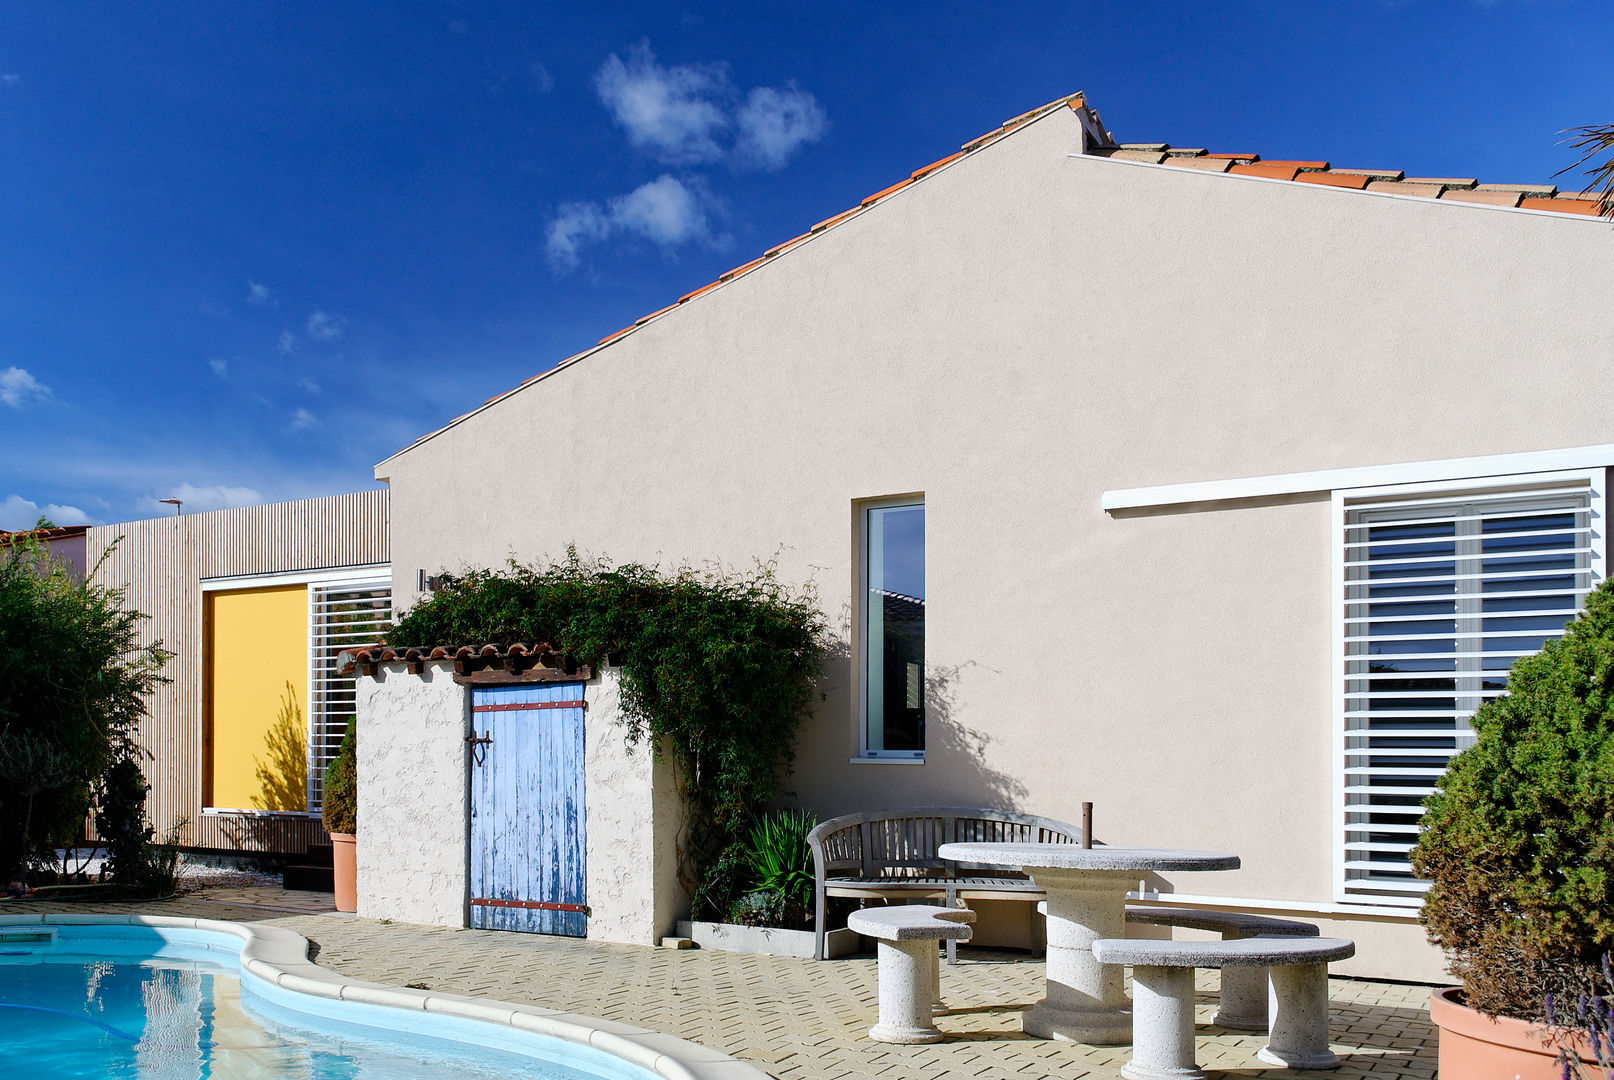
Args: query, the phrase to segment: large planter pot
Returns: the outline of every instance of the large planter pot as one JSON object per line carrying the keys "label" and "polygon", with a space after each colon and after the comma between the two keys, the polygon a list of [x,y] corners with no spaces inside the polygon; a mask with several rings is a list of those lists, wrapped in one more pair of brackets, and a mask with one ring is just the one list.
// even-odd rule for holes
{"label": "large planter pot", "polygon": [[343,912],[357,912],[356,836],[352,834],[330,833],[334,874],[334,894],[336,910]]}
{"label": "large planter pot", "polygon": [[[1563,1073],[1556,1063],[1557,1048],[1548,1044],[1541,1025],[1506,1017],[1489,1017],[1460,1003],[1460,988],[1433,991],[1430,1006],[1431,1021],[1439,1028],[1439,1076],[1479,1080],[1560,1080]],[[1576,1048],[1583,1062],[1596,1065],[1589,1049],[1582,1041]]]}

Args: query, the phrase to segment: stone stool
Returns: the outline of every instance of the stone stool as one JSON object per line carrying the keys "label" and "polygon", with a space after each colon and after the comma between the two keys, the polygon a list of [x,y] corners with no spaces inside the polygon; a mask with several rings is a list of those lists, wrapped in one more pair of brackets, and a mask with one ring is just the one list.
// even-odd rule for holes
{"label": "stone stool", "polygon": [[[1126,909],[1127,923],[1189,928],[1220,933],[1224,941],[1256,937],[1319,937],[1319,928],[1314,924],[1238,912],[1130,905]],[[1223,966],[1221,973],[1218,1011],[1212,1021],[1215,1025],[1232,1030],[1265,1031],[1268,1025],[1268,969],[1263,966]]]}
{"label": "stone stool", "polygon": [[944,1036],[933,1024],[933,1009],[939,998],[939,941],[968,941],[973,932],[968,924],[976,920],[973,910],[923,905],[904,905],[857,910],[848,916],[849,929],[877,940],[879,1003],[878,1023],[869,1030],[870,1038],[881,1042],[907,1044],[938,1042]]}
{"label": "stone stool", "polygon": [[1327,963],[1354,955],[1354,943],[1344,938],[1254,938],[1217,941],[1165,941],[1134,939],[1098,939],[1093,944],[1093,956],[1103,964],[1130,964],[1133,968],[1133,1056],[1120,1071],[1127,1080],[1203,1080],[1205,1074],[1196,1064],[1194,1030],[1194,969],[1260,966],[1270,968],[1269,1042],[1256,1054],[1261,1061],[1289,1068],[1330,1069],[1341,1063],[1328,1047],[1328,1014]]}

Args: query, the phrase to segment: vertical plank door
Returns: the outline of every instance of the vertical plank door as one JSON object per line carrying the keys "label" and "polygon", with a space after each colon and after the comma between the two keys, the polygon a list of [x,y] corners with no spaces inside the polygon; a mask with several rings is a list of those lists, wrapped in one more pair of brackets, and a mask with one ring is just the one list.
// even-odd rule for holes
{"label": "vertical plank door", "polygon": [[581,682],[473,688],[472,738],[492,740],[472,743],[470,921],[472,927],[584,937],[587,924],[585,861],[584,738],[583,686]]}

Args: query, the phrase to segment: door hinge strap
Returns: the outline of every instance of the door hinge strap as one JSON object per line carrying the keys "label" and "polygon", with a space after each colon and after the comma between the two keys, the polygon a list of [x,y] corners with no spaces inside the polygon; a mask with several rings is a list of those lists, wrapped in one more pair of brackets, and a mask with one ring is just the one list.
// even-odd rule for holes
{"label": "door hinge strap", "polygon": [[586,702],[582,700],[565,701],[486,704],[473,706],[473,712],[519,711],[549,709],[586,709]]}
{"label": "door hinge strap", "polygon": [[470,901],[471,905],[478,906],[546,910],[580,913],[590,915],[590,908],[586,905],[551,902],[514,900],[472,897]]}

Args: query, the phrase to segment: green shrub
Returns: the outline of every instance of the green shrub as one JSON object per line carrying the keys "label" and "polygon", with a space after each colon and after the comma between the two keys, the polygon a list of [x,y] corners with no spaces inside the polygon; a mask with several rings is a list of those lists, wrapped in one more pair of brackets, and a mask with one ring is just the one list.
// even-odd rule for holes
{"label": "green shrub", "polygon": [[759,894],[768,899],[768,914],[777,921],[771,925],[794,926],[807,922],[813,903],[814,883],[813,858],[806,837],[818,821],[803,811],[778,811],[759,818],[751,828],[747,858],[750,896]]}
{"label": "green shrub", "polygon": [[[70,844],[79,834],[91,806],[91,792],[115,761],[134,754],[132,735],[153,689],[165,680],[159,672],[169,656],[158,643],[140,644],[141,613],[126,608],[124,592],[93,583],[94,570],[80,582],[31,536],[0,542],[0,876],[0,884],[21,879],[29,866],[54,862],[53,848]],[[143,805],[132,827],[143,828]]]}
{"label": "green shrub", "polygon": [[823,618],[809,590],[797,595],[776,580],[771,563],[746,573],[586,562],[569,550],[565,560],[533,566],[511,565],[508,571],[475,570],[443,577],[438,591],[421,600],[386,637],[395,647],[544,643],[563,650],[577,662],[599,666],[614,658],[621,662],[621,706],[629,742],[647,742],[654,752],[670,751],[688,818],[688,834],[681,848],[681,875],[693,894],[695,918],[723,918],[745,885],[747,841],[754,818],[776,795],[781,774],[792,760],[795,732],[812,704],[823,648]]}
{"label": "green shrub", "polygon": [[1570,1001],[1593,985],[1602,955],[1614,945],[1614,582],[1606,582],[1588,597],[1585,614],[1570,624],[1565,636],[1512,666],[1507,694],[1484,704],[1472,721],[1478,741],[1455,757],[1427,806],[1421,838],[1412,855],[1414,869],[1432,883],[1421,914],[1431,940],[1450,951],[1452,973],[1463,981],[1466,1004],[1484,1012],[1540,1022],[1545,995]]}
{"label": "green shrub", "polygon": [[356,723],[350,718],[337,754],[325,771],[321,811],[322,824],[329,833],[357,834]]}

